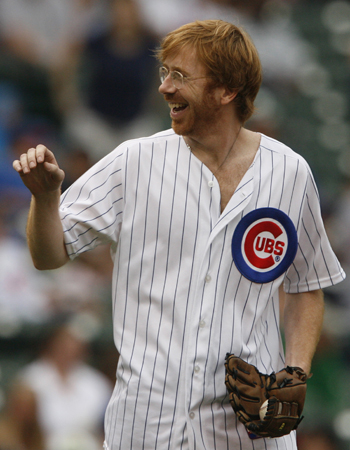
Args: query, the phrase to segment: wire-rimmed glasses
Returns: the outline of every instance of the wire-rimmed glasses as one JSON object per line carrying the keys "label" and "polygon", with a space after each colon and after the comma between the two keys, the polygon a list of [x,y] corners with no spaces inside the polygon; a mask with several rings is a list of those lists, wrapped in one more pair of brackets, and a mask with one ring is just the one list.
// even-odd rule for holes
{"label": "wire-rimmed glasses", "polygon": [[193,81],[198,79],[209,78],[208,76],[197,77],[193,78],[185,76],[180,72],[176,70],[170,71],[165,67],[163,66],[159,68],[159,75],[161,83],[163,83],[168,76],[170,75],[173,85],[176,89],[180,89],[184,87],[185,82],[189,81]]}

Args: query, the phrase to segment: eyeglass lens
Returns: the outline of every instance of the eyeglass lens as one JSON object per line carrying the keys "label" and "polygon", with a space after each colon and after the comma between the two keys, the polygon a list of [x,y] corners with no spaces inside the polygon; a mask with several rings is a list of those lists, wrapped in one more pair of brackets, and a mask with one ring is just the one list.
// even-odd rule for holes
{"label": "eyeglass lens", "polygon": [[[180,72],[176,71],[171,71],[170,74],[172,81],[173,84],[175,88],[180,89],[183,85],[183,76]],[[159,72],[160,80],[162,84],[169,74],[169,73],[168,69],[164,67],[160,67]]]}

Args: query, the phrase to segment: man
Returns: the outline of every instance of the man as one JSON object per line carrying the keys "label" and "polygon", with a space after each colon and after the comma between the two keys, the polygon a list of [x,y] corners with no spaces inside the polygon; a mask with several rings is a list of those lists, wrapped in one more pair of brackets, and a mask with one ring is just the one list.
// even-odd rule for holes
{"label": "man", "polygon": [[[309,374],[322,323],[323,311],[322,288],[340,282],[345,276],[331,249],[322,224],[318,196],[310,170],[303,158],[279,142],[242,127],[253,112],[253,104],[261,83],[261,67],[254,45],[242,30],[226,22],[212,20],[187,24],[165,37],[159,52],[161,85],[159,90],[169,105],[173,128],[149,137],[125,142],[95,165],[60,197],[60,188],[64,175],[51,151],[42,145],[27,151],[14,166],[33,195],[28,221],[28,243],[37,269],[55,269],[83,252],[105,242],[111,242],[114,262],[113,297],[115,343],[120,354],[116,387],[106,413],[106,448],[112,449],[296,449],[295,432],[277,439],[251,439],[231,408],[224,383],[226,352],[233,353],[267,373],[280,370],[286,365],[297,366]],[[283,350],[279,324],[279,297],[283,287],[285,291],[285,320],[286,357]]]}

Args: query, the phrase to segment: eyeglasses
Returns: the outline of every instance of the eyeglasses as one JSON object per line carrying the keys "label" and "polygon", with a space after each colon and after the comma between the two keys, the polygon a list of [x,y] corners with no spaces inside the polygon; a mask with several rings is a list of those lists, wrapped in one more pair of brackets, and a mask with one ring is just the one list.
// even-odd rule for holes
{"label": "eyeglasses", "polygon": [[173,85],[176,89],[180,89],[184,87],[185,82],[192,81],[199,79],[210,78],[207,76],[193,78],[185,76],[180,72],[175,70],[174,71],[170,71],[165,67],[163,66],[159,68],[159,75],[161,83],[163,83],[168,76],[170,75]]}

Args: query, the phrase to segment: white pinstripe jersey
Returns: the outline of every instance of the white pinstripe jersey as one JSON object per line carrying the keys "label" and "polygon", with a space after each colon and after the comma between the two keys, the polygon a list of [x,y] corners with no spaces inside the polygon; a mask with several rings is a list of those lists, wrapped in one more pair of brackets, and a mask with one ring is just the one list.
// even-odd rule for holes
{"label": "white pinstripe jersey", "polygon": [[[60,211],[63,224],[67,249],[71,258],[106,241],[113,241],[114,274],[113,279],[114,338],[120,357],[117,372],[117,383],[106,414],[106,440],[111,450],[124,449],[204,449],[208,450],[269,449],[288,450],[296,448],[294,434],[277,439],[250,440],[241,424],[236,424],[236,418],[229,403],[224,382],[224,362],[226,353],[231,352],[254,364],[263,372],[277,371],[285,365],[279,329],[278,287],[283,281],[286,291],[293,293],[321,288],[340,282],[345,276],[330,246],[321,220],[318,193],[308,165],[303,158],[284,145],[263,135],[255,158],[224,211],[220,214],[220,192],[218,183],[209,169],[189,151],[183,139],[170,129],[150,137],[125,142],[95,165],[63,194]],[[287,214],[296,228],[299,244],[296,256],[287,272],[271,282],[261,284],[248,281],[237,269],[231,254],[231,240],[236,226],[248,212],[265,207],[273,207]]]}

